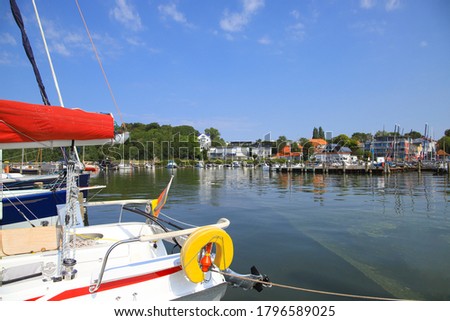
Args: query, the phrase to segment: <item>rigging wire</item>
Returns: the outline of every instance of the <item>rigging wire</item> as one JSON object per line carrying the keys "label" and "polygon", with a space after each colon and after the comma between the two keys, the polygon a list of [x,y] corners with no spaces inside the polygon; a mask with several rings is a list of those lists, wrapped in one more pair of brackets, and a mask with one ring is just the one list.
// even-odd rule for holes
{"label": "rigging wire", "polygon": [[159,216],[160,215],[161,215],[167,218],[168,219],[173,221],[179,224],[184,225],[188,227],[192,227],[193,228],[198,227],[198,225],[189,224],[189,223],[178,220],[168,215],[163,213],[164,212],[160,212]]}
{"label": "rigging wire", "polygon": [[[26,210],[35,218],[32,219],[38,219],[38,217],[28,208],[26,204],[22,202],[22,200],[15,194],[10,195],[12,196],[5,196],[4,194],[2,200],[7,200],[16,210],[20,215],[24,217],[27,222],[33,227],[34,227],[33,223],[28,218],[16,205],[17,204],[21,205]],[[3,185],[3,190],[10,191],[7,187]],[[12,199],[16,199],[16,203],[12,200]]]}
{"label": "rigging wire", "polygon": [[94,43],[85,19],[80,6],[78,2],[78,0],[75,0],[77,7],[84,25],[86,31],[90,40],[91,44],[97,60],[101,70],[106,83],[110,93],[111,97],[116,108],[121,122],[124,127],[124,129],[126,129],[126,125],[125,124],[116,100],[112,90],[112,88],[109,82],[108,78],[104,69],[100,58],[98,52]]}

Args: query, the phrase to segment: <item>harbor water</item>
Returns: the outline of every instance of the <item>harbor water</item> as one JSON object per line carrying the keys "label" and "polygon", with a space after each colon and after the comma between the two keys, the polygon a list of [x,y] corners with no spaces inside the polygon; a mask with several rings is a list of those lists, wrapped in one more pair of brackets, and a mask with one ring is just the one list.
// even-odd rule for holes
{"label": "harbor water", "polygon": [[[340,175],[304,173],[279,173],[247,168],[227,168],[207,169],[185,168],[170,170],[164,168],[142,169],[101,173],[91,179],[91,184],[108,186],[95,196],[95,191],[89,192],[93,200],[108,200],[130,198],[156,198],[174,174],[174,180],[163,213],[176,219],[199,225],[215,223],[221,217],[227,217],[232,222],[227,231],[234,241],[235,255],[231,268],[238,273],[248,274],[253,264],[276,285],[259,292],[230,288],[223,300],[355,300],[347,297],[305,292],[299,288],[375,297],[420,300],[450,300],[450,228],[449,177],[417,172],[386,175]],[[89,224],[107,223],[118,219],[107,212],[89,211]],[[126,220],[142,219],[133,213]]]}

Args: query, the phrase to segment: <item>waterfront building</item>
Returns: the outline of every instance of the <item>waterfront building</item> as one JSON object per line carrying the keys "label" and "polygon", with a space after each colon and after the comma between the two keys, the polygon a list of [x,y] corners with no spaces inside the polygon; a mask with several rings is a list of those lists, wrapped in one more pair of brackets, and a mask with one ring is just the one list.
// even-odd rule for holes
{"label": "waterfront building", "polygon": [[313,159],[321,163],[337,163],[341,164],[344,163],[349,164],[354,161],[356,161],[356,156],[351,156],[352,152],[350,148],[341,146],[336,144],[328,144],[323,148],[314,153],[312,156]]}
{"label": "waterfront building", "polygon": [[295,152],[291,151],[291,146],[289,145],[287,145],[283,147],[280,152],[276,153],[275,157],[279,159],[284,159],[301,161],[303,153],[303,148],[300,144],[299,146],[300,150],[299,152]]}
{"label": "waterfront building", "polygon": [[272,157],[273,153],[273,148],[271,144],[258,143],[246,142],[232,142],[225,146],[211,147],[208,151],[208,158],[212,160],[218,159],[225,160],[251,160],[255,158],[264,159]]}
{"label": "waterfront building", "polygon": [[255,158],[255,157],[261,160],[267,159],[272,157],[273,153],[273,149],[271,145],[257,144],[259,145],[252,146],[250,149],[249,153],[251,157]]}
{"label": "waterfront building", "polygon": [[367,141],[365,144],[365,150],[371,152],[374,159],[378,157],[384,157],[388,161],[395,161],[399,160],[404,161],[409,161],[414,159],[413,149],[411,145],[411,139],[405,137],[401,137],[396,135],[391,135],[387,136],[377,136],[371,141]]}
{"label": "waterfront building", "polygon": [[198,140],[200,147],[201,150],[208,150],[211,146],[211,140],[210,136],[203,133],[198,136]]}
{"label": "waterfront building", "polygon": [[370,141],[365,142],[364,150],[372,153],[374,160],[378,157],[384,157],[388,161],[406,161],[429,160],[436,160],[436,141],[424,137],[417,139],[413,139],[406,137],[393,135],[389,136],[379,136]]}
{"label": "waterfront building", "polygon": [[249,157],[249,152],[248,147],[232,146],[226,147],[221,146],[217,147],[211,147],[208,151],[208,155],[209,159],[214,160],[214,159],[229,160],[247,160]]}
{"label": "waterfront building", "polygon": [[318,152],[326,148],[327,144],[328,144],[326,140],[325,139],[317,138],[319,139],[314,138],[312,139],[309,140],[309,141],[313,147],[314,148],[314,152]]}

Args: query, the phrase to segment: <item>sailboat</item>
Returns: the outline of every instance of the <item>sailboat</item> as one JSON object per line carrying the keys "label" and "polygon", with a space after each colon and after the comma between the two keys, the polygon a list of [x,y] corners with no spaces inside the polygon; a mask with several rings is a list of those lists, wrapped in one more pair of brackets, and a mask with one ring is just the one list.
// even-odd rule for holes
{"label": "sailboat", "polygon": [[[79,189],[74,180],[74,163],[68,168],[67,179],[66,205],[58,213],[58,224],[54,225],[0,230],[0,278],[1,282],[0,293],[2,300],[33,300],[37,301],[72,300],[94,301],[103,300],[151,300],[217,300],[223,297],[230,281],[220,271],[226,271],[229,275],[234,251],[232,239],[224,229],[231,223],[226,219],[200,227],[191,227],[174,231],[169,229],[158,216],[167,198],[171,181],[158,198],[151,200],[124,200],[86,204],[80,203],[77,196]],[[45,144],[71,147],[75,141],[78,146],[114,142],[113,117],[108,114],[87,113],[80,110],[4,101],[0,101],[1,112],[0,131],[0,145],[2,149],[16,148],[23,144]],[[120,211],[127,210],[146,217],[146,222],[119,223],[84,226],[80,220],[80,211],[86,206],[98,206],[117,205]],[[16,108],[17,104],[47,115],[41,117],[41,125],[49,128],[44,136],[30,124],[35,121],[33,112],[17,116]],[[265,275],[248,275],[255,281],[245,284],[246,288],[259,287]],[[175,244],[181,248],[179,253],[168,254],[165,243]],[[60,123],[66,124],[64,131],[57,127]],[[92,121],[97,124],[93,130]],[[146,207],[141,210],[138,205]]]}
{"label": "sailboat", "polygon": [[[15,300],[34,301],[122,302],[127,301],[153,302],[157,300],[221,300],[229,285],[246,289],[254,288],[260,292],[267,277],[261,274],[252,266],[251,274],[241,275],[230,270],[234,254],[232,237],[224,230],[231,224],[226,218],[201,226],[180,226],[179,222],[160,218],[161,210],[167,200],[172,178],[157,199],[118,200],[106,202],[86,203],[80,202],[78,196],[79,188],[75,181],[76,159],[73,154],[68,164],[66,179],[66,202],[59,208],[57,224],[24,228],[0,229],[0,296],[3,301]],[[68,147],[110,144],[118,141],[123,142],[124,136],[115,134],[113,115],[45,105],[30,104],[3,100],[0,104],[0,150],[30,147]],[[81,222],[81,213],[86,206],[118,206],[119,221],[115,223],[86,226]],[[138,219],[133,222],[122,222],[122,211],[128,211],[145,218],[145,223]],[[166,247],[179,247],[179,252],[171,253]],[[0,221],[4,214],[0,206]]]}

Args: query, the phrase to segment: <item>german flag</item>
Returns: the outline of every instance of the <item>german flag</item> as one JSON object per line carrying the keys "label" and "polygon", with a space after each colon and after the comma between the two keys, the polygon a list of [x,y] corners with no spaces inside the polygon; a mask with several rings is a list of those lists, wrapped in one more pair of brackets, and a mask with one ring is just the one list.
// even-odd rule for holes
{"label": "german flag", "polygon": [[154,217],[158,217],[159,214],[162,208],[165,204],[167,199],[169,190],[174,176],[172,175],[169,182],[167,186],[162,192],[157,199],[152,200],[151,203],[153,215]]}

